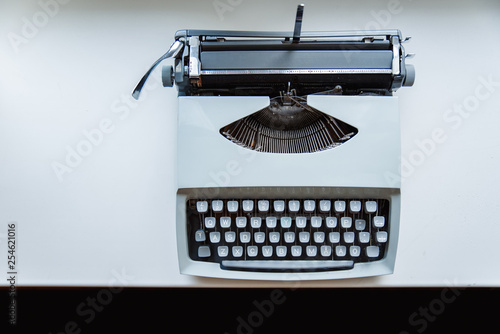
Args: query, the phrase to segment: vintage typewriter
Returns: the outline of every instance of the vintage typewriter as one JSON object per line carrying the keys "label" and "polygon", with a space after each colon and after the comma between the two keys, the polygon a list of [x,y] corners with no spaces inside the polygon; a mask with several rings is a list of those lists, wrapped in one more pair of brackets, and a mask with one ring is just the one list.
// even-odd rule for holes
{"label": "vintage typewriter", "polygon": [[325,32],[301,32],[303,5],[299,5],[294,32],[179,30],[169,51],[157,61],[140,82],[133,94],[137,98],[146,79],[156,65],[168,58],[174,58],[173,66],[164,66],[161,72],[164,86],[178,85],[177,219],[176,224],[180,273],[192,275],[227,278],[280,280],[333,279],[389,274],[393,272],[398,238],[400,207],[400,180],[387,180],[387,175],[399,175],[400,157],[400,135],[398,101],[391,93],[403,86],[412,86],[415,76],[413,67],[406,63],[400,30]]}

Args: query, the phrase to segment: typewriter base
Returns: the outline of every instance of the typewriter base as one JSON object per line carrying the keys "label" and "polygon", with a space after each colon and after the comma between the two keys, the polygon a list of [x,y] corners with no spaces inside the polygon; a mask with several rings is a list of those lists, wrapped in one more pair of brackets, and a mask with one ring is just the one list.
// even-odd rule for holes
{"label": "typewriter base", "polygon": [[[201,276],[247,279],[292,280],[346,278],[390,274],[394,266],[399,225],[400,179],[392,176],[399,174],[400,160],[400,131],[397,98],[393,96],[344,96],[308,95],[307,102],[310,106],[357,128],[358,132],[352,139],[338,147],[313,153],[287,154],[258,152],[241,147],[221,135],[219,131],[222,127],[269,105],[269,97],[180,97],[178,118],[177,235],[180,269],[180,273]],[[220,264],[192,260],[189,256],[186,223],[186,199],[252,199],[315,199],[340,198],[353,199],[374,198],[390,200],[390,230],[388,244],[389,248],[384,258],[368,263],[355,263],[353,269],[315,272],[264,272],[229,270],[221,269]]]}

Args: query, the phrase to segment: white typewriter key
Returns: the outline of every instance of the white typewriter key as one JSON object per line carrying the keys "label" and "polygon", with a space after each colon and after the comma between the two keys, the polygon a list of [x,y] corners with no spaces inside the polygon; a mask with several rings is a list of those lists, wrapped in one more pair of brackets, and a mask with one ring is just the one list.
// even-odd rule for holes
{"label": "white typewriter key", "polygon": [[340,257],[342,257],[346,255],[346,247],[344,246],[336,246],[335,249],[335,254]]}
{"label": "white typewriter key", "polygon": [[210,248],[207,246],[200,246],[198,249],[198,256],[201,257],[210,257],[211,253]]}
{"label": "white typewriter key", "polygon": [[375,213],[377,210],[377,202],[375,201],[369,201],[365,202],[365,209],[367,213]]}
{"label": "white typewriter key", "polygon": [[231,218],[229,217],[221,217],[220,220],[220,226],[223,228],[229,228],[231,225]]}
{"label": "white typewriter key", "polygon": [[380,228],[384,227],[385,223],[385,217],[383,216],[375,216],[373,219],[373,226],[379,228]]}
{"label": "white typewriter key", "polygon": [[296,217],[296,227],[299,228],[305,228],[306,226],[307,221],[306,217]]}
{"label": "white typewriter key", "polygon": [[269,228],[275,228],[277,224],[277,218],[275,217],[266,217],[266,226]]}
{"label": "white typewriter key", "polygon": [[325,245],[324,245],[320,247],[320,252],[322,256],[326,257],[331,256],[332,249],[331,246]]}
{"label": "white typewriter key", "polygon": [[209,236],[210,238],[210,242],[213,243],[219,243],[220,241],[220,232],[210,232]]}
{"label": "white typewriter key", "polygon": [[366,255],[369,257],[378,257],[379,255],[379,247],[377,246],[368,246],[366,249]]}
{"label": "white typewriter key", "polygon": [[285,246],[277,246],[276,249],[276,254],[278,257],[282,257],[286,256],[287,252],[287,247]]}
{"label": "white typewriter key", "polygon": [[254,239],[256,243],[263,243],[265,240],[265,233],[263,232],[255,232],[254,235]]}
{"label": "white typewriter key", "polygon": [[236,227],[241,228],[245,228],[247,224],[247,218],[245,217],[236,217]]}
{"label": "white typewriter key", "polygon": [[365,229],[366,225],[366,221],[363,219],[356,219],[355,222],[355,229],[359,231],[361,231]]}
{"label": "white typewriter key", "polygon": [[330,243],[339,243],[340,241],[340,233],[338,232],[330,232],[329,235],[329,239]]}
{"label": "white typewriter key", "polygon": [[304,210],[307,212],[313,212],[315,209],[315,201],[313,200],[305,200],[304,203]]}
{"label": "white typewriter key", "polygon": [[208,228],[213,228],[215,227],[215,223],[216,223],[215,217],[205,217],[205,227]]}
{"label": "white typewriter key", "polygon": [[377,242],[382,243],[388,242],[387,241],[387,232],[383,231],[381,231],[376,233],[376,238]]}
{"label": "white typewriter key", "polygon": [[282,200],[275,200],[273,203],[273,205],[275,212],[284,212],[285,206],[285,202]]}
{"label": "white typewriter key", "polygon": [[238,211],[238,202],[236,201],[228,201],[227,204],[227,208],[228,212],[232,212],[233,213]]}
{"label": "white typewriter key", "polygon": [[229,232],[225,232],[225,240],[227,243],[231,243],[235,242],[236,238],[236,233],[231,231]]}
{"label": "white typewriter key", "polygon": [[289,210],[291,212],[298,212],[300,209],[300,201],[296,200],[292,200],[288,202]]}
{"label": "white typewriter key", "polygon": [[300,246],[292,246],[291,248],[291,252],[292,256],[297,257],[301,256],[302,254],[302,247]]}
{"label": "white typewriter key", "polygon": [[346,208],[346,204],[345,201],[335,201],[334,204],[334,208],[336,212],[344,212]]}
{"label": "white typewriter key", "polygon": [[221,212],[223,209],[223,201],[221,200],[213,200],[212,203],[212,210],[215,212]]}
{"label": "white typewriter key", "polygon": [[197,211],[200,213],[204,213],[207,212],[208,208],[208,202],[206,201],[198,201],[196,204]]}
{"label": "white typewriter key", "polygon": [[261,226],[262,221],[261,217],[252,217],[250,220],[251,227],[254,228],[260,228]]}
{"label": "white typewriter key", "polygon": [[248,212],[249,212],[253,211],[254,205],[254,204],[253,200],[243,200],[242,205],[243,211]]}
{"label": "white typewriter key", "polygon": [[323,212],[327,212],[331,210],[331,201],[329,200],[322,200],[319,202],[320,210]]}
{"label": "white typewriter key", "polygon": [[290,228],[291,226],[292,221],[291,217],[281,217],[280,219],[280,223],[282,228]]}
{"label": "white typewriter key", "polygon": [[241,243],[248,243],[250,242],[250,238],[251,238],[250,232],[243,232],[241,233],[240,234],[240,239]]}
{"label": "white typewriter key", "polygon": [[241,257],[243,254],[243,247],[241,246],[236,246],[232,247],[232,253],[233,257]]}
{"label": "white typewriter key", "polygon": [[269,211],[269,201],[267,200],[259,200],[258,203],[258,210],[261,212],[265,212]]}
{"label": "white typewriter key", "polygon": [[256,246],[247,246],[247,255],[250,257],[254,257],[258,255],[258,247]]}
{"label": "white typewriter key", "polygon": [[263,246],[262,249],[262,254],[264,257],[268,257],[272,256],[273,252],[273,247],[271,246]]}
{"label": "white typewriter key", "polygon": [[219,257],[226,257],[228,254],[228,246],[219,246],[217,249]]}
{"label": "white typewriter key", "polygon": [[299,235],[299,241],[303,243],[308,243],[310,239],[310,233],[308,232],[300,232]]}
{"label": "white typewriter key", "polygon": [[319,243],[323,243],[325,240],[325,233],[323,232],[314,232],[313,237],[314,235],[314,242]]}
{"label": "white typewriter key", "polygon": [[315,246],[307,246],[306,248],[306,252],[307,256],[311,257],[315,257],[317,254],[317,247]]}
{"label": "white typewriter key", "polygon": [[351,246],[349,249],[350,256],[353,257],[359,257],[361,251],[359,246]]}
{"label": "white typewriter key", "polygon": [[327,217],[326,220],[326,226],[329,228],[335,228],[337,225],[337,218],[335,217]]}
{"label": "white typewriter key", "polygon": [[280,239],[280,233],[278,232],[270,232],[269,235],[269,241],[272,243],[278,243]]}
{"label": "white typewriter key", "polygon": [[347,243],[353,243],[354,241],[354,232],[346,232],[343,234],[344,240]]}
{"label": "white typewriter key", "polygon": [[206,236],[204,230],[200,230],[202,229],[195,231],[195,241],[198,242],[202,242],[206,240]]}
{"label": "white typewriter key", "polygon": [[295,240],[295,233],[293,232],[285,232],[284,235],[284,239],[286,243],[293,243]]}
{"label": "white typewriter key", "polygon": [[368,232],[360,232],[359,235],[359,241],[362,243],[368,243],[370,240],[370,233]]}
{"label": "white typewriter key", "polygon": [[321,227],[322,223],[322,217],[317,216],[313,216],[312,218],[311,216],[311,226],[315,228],[317,228]]}
{"label": "white typewriter key", "polygon": [[342,228],[350,228],[352,225],[352,218],[350,217],[342,217],[341,220],[341,224]]}
{"label": "white typewriter key", "polygon": [[354,201],[350,201],[349,205],[350,207],[350,211],[356,213],[361,211],[361,202],[356,200],[352,200]]}

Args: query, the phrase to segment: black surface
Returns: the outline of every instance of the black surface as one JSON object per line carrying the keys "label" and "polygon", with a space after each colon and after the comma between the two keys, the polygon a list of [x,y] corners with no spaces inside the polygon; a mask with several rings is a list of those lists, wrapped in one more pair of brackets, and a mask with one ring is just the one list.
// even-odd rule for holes
{"label": "black surface", "polygon": [[[497,319],[500,308],[498,289],[487,289],[446,287],[429,289],[181,289],[148,289],[128,288],[114,294],[108,305],[99,304],[98,298],[106,295],[107,288],[18,288],[18,319],[16,327],[7,324],[7,289],[0,290],[0,333],[210,333],[400,333],[452,333],[459,329],[461,333],[498,333]],[[87,300],[97,300],[97,311],[92,312]]]}

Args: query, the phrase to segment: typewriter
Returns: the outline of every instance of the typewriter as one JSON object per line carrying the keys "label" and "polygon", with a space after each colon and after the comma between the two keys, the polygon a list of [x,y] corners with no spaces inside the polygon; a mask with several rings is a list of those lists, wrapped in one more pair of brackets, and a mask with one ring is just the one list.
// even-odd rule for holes
{"label": "typewriter", "polygon": [[400,136],[398,100],[392,93],[402,86],[412,86],[415,76],[414,67],[407,63],[400,30],[324,32],[301,32],[304,5],[299,5],[293,32],[178,30],[171,48],[153,66],[139,83],[133,94],[137,99],[144,83],[154,67],[167,58],[173,58],[173,65],[161,68],[164,87],[178,87],[177,198],[176,227],[180,273],[189,275],[239,279],[286,280],[337,279],[389,274],[393,272],[397,247],[400,211],[400,180],[387,181],[387,175],[399,175],[400,159]]}

